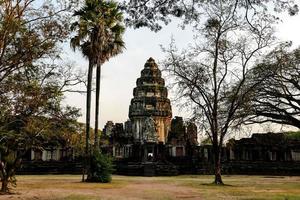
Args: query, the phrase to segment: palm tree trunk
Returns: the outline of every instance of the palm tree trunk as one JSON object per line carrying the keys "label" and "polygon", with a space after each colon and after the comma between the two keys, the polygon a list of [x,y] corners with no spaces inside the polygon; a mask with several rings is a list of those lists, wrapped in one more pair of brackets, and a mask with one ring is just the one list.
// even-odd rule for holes
{"label": "palm tree trunk", "polygon": [[94,137],[95,141],[94,147],[97,152],[99,149],[99,136],[98,131],[99,115],[99,107],[100,91],[101,75],[101,64],[97,64],[96,79],[96,98],[95,103],[96,101],[95,120],[95,132]]}
{"label": "palm tree trunk", "polygon": [[[86,139],[85,156],[85,172],[88,173],[89,166],[88,162],[89,158],[89,149],[90,143],[89,145],[90,131],[90,121],[91,103],[91,96],[92,84],[92,80],[93,66],[91,61],[89,61],[88,75],[87,86],[87,90],[86,107]],[[83,174],[83,181],[84,179],[84,172]]]}

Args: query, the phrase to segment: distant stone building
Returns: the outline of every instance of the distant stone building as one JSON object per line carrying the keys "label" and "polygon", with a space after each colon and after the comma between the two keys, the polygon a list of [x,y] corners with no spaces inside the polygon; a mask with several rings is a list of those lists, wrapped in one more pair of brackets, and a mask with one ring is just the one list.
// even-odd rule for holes
{"label": "distant stone building", "polygon": [[71,161],[75,159],[75,149],[71,146],[70,146],[68,141],[67,140],[67,139],[62,136],[57,135],[55,136],[49,136],[51,137],[45,139],[41,139],[38,147],[33,147],[27,150],[26,151],[22,159],[24,161]]}
{"label": "distant stone building", "polygon": [[274,162],[279,161],[300,161],[300,141],[296,139],[289,138],[286,134],[280,133],[268,133],[264,134],[253,134],[251,138],[243,138],[239,140],[232,140],[227,144],[228,154],[228,160],[249,161],[270,161]]}
{"label": "distant stone building", "polygon": [[173,157],[177,157],[189,155],[195,154],[191,150],[198,145],[197,136],[197,127],[194,123],[190,122],[184,122],[182,117],[178,117],[176,116],[171,122],[171,128],[168,135],[167,141],[167,145],[169,150],[168,155]]}

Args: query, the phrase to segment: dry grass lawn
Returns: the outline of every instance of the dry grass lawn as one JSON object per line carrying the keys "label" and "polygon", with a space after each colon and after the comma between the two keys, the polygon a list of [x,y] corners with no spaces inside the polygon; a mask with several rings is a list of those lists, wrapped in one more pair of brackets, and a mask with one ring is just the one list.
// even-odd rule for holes
{"label": "dry grass lawn", "polygon": [[166,177],[137,177],[113,176],[113,182],[108,184],[84,183],[80,182],[82,176],[74,175],[41,175],[39,176],[18,176],[18,183],[17,188],[13,190],[14,194],[10,195],[1,195],[0,200],[123,200],[127,199],[134,200],[140,199],[157,200],[187,199],[228,200],[242,199],[243,200],[300,200],[300,177],[243,176],[223,176],[226,186],[214,186],[209,184],[213,181],[213,176],[188,176]]}

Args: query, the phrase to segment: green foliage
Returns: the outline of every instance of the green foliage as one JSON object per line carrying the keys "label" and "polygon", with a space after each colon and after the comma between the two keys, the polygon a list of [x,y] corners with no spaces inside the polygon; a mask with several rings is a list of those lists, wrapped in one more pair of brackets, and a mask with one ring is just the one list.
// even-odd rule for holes
{"label": "green foliage", "polygon": [[205,139],[201,141],[201,145],[212,145],[211,139],[208,137],[205,138]]}
{"label": "green foliage", "polygon": [[111,182],[111,177],[112,173],[114,170],[113,160],[111,156],[98,152],[95,151],[91,157],[90,161],[90,171],[88,175],[87,182],[96,182],[107,183]]}
{"label": "green foliage", "polygon": [[[15,185],[15,172],[20,165],[22,157],[27,153],[29,149],[40,149],[45,147],[61,145],[66,146],[66,143],[72,135],[77,134],[80,127],[76,120],[80,115],[78,109],[68,106],[62,106],[64,82],[60,75],[64,73],[64,66],[59,67],[55,66],[48,67],[40,66],[29,66],[24,69],[17,70],[5,78],[0,85],[0,156],[0,167],[1,181],[13,186]],[[8,188],[2,188],[3,192],[8,192]]]}
{"label": "green foliage", "polygon": [[291,132],[286,132],[285,134],[287,138],[287,139],[291,139],[300,140],[300,131],[289,131]]}
{"label": "green foliage", "polygon": [[57,0],[42,1],[34,0],[20,0],[16,1],[6,0],[2,0],[0,3],[0,60],[0,82],[14,71],[27,66],[34,62],[41,61],[44,59],[52,59],[56,57],[59,52],[58,44],[69,37],[69,20],[71,8],[74,6],[73,1]]}
{"label": "green foliage", "polygon": [[47,145],[55,145],[63,139],[68,140],[64,137],[78,132],[78,124],[76,120],[80,114],[78,109],[62,105],[63,93],[70,90],[70,87],[78,84],[82,82],[69,66],[63,66],[62,62],[57,65],[60,54],[60,43],[69,37],[70,30],[69,23],[72,11],[74,1],[58,0],[41,1],[35,0],[20,0],[16,1],[6,0],[1,0],[0,5],[0,107],[0,166],[1,182],[5,184],[2,188],[2,192],[8,192],[8,183],[15,185],[15,171],[20,166],[22,157],[31,148],[39,149]]}

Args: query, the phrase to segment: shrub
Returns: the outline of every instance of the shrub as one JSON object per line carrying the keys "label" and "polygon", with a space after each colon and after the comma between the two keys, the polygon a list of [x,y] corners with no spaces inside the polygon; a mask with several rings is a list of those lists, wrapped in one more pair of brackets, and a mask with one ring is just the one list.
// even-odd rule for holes
{"label": "shrub", "polygon": [[88,175],[87,180],[87,182],[97,182],[106,183],[111,182],[111,177],[112,173],[114,170],[113,160],[111,156],[98,152],[94,152],[90,159],[90,166]]}

